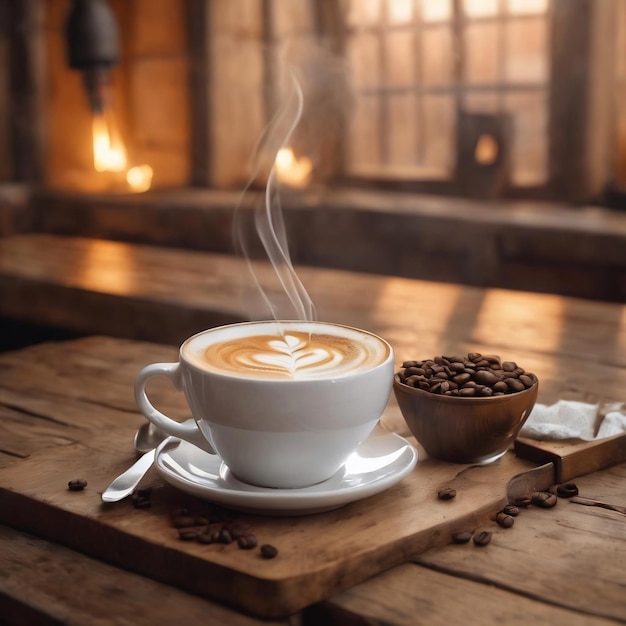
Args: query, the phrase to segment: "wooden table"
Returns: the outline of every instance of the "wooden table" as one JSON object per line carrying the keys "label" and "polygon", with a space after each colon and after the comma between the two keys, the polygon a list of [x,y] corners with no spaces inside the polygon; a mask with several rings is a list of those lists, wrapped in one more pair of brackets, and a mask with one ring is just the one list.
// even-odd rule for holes
{"label": "wooden table", "polygon": [[[336,589],[290,616],[272,621],[283,624],[487,624],[491,623],[610,624],[626,622],[626,516],[616,511],[561,502],[553,510],[531,508],[522,512],[512,529],[500,529],[490,518],[507,496],[510,474],[533,466],[511,454],[490,468],[471,468],[432,461],[421,452],[417,469],[400,486],[351,508],[307,518],[256,521],[261,532],[279,544],[276,528],[290,538],[317,528],[312,543],[316,550],[338,550],[332,565],[345,556],[334,541],[344,524],[359,524],[354,543],[345,544],[364,571],[347,568],[332,581]],[[118,337],[92,337],[67,342],[43,344],[0,355],[0,518],[7,524],[0,527],[0,620],[8,623],[155,624],[175,622],[245,624],[268,623],[227,605],[113,564],[126,561],[124,554],[109,554],[98,533],[98,516],[114,527],[132,526],[151,532],[165,513],[158,496],[152,511],[135,510],[126,502],[111,510],[92,513],[98,490],[133,460],[132,435],[142,421],[132,398],[132,383],[138,369],[148,362],[175,359],[175,347],[123,338],[123,332],[109,332]],[[626,306],[551,296],[303,268],[299,273],[317,305],[320,319],[352,324],[380,333],[394,345],[398,360],[451,352],[483,351],[517,361],[541,379],[540,402],[549,403],[559,398],[623,401],[626,387]],[[0,313],[44,321],[44,310],[86,331],[106,331],[107,313],[93,303],[109,308],[112,330],[124,322],[122,311],[168,310],[168,326],[217,311],[236,318],[243,313],[228,285],[241,266],[231,258],[98,242],[96,246],[108,259],[109,278],[116,258],[124,257],[128,265],[116,275],[142,277],[132,290],[94,271],[91,282],[77,259],[91,248],[92,241],[37,237],[9,240],[13,256],[0,244]],[[622,463],[575,479],[583,495],[623,506],[626,464]],[[385,511],[398,507],[403,524],[433,518],[432,533],[416,532],[412,541],[403,540],[401,553],[368,552],[368,544],[381,543],[381,533],[402,531],[392,519],[385,526]],[[450,545],[447,518],[494,531],[488,547]],[[184,403],[166,385],[153,391],[160,405],[185,417]],[[456,508],[443,509],[433,494],[437,484],[458,484]],[[90,484],[79,502],[63,487],[80,467]],[[393,398],[382,420],[390,430],[409,435]],[[211,290],[192,289],[206,280],[197,274],[201,262],[214,283]],[[78,533],[71,525],[79,514],[92,521]],[[290,558],[298,546],[291,538],[280,555]],[[154,542],[176,550],[175,540],[165,535]],[[162,487],[163,501],[178,497],[174,489]],[[401,506],[417,497],[415,508]],[[153,318],[145,323],[157,331]]]}

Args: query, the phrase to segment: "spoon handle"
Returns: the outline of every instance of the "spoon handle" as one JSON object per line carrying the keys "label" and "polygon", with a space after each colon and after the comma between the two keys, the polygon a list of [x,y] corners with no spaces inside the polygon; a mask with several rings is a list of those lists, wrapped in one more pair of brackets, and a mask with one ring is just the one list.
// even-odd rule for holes
{"label": "spoon handle", "polygon": [[143,455],[128,469],[124,472],[111,483],[101,495],[103,502],[116,502],[131,494],[145,474],[152,465],[155,458],[156,448]]}

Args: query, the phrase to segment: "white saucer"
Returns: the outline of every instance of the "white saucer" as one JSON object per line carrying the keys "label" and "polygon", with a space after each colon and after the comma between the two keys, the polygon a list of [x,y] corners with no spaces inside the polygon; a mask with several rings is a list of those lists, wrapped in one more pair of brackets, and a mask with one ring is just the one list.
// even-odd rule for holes
{"label": "white saucer", "polygon": [[339,471],[328,480],[305,488],[287,489],[277,489],[258,487],[238,480],[218,456],[210,455],[191,444],[173,437],[166,439],[157,449],[155,461],[156,468],[165,481],[190,494],[226,507],[246,512],[277,515],[301,515],[327,511],[381,492],[396,484],[412,471],[417,461],[417,450],[405,439],[378,426],[366,441],[361,444]]}

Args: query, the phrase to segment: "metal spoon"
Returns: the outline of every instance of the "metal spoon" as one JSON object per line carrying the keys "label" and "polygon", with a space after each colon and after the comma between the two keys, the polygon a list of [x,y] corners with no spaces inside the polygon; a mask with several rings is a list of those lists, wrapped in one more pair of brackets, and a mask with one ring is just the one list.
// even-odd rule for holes
{"label": "metal spoon", "polygon": [[144,454],[156,448],[167,436],[163,431],[151,422],[146,422],[136,432],[134,439],[134,447],[139,453]]}
{"label": "metal spoon", "polygon": [[157,447],[168,435],[149,421],[140,427],[137,432],[134,439],[134,446],[136,450],[143,454],[135,463],[118,477],[106,488],[101,497],[104,502],[116,502],[126,497],[132,493],[154,462]]}

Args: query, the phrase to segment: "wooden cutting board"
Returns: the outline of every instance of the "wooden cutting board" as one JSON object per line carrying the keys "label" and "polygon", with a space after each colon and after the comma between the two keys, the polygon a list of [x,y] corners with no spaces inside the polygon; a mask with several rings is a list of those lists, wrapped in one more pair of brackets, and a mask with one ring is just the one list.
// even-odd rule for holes
{"label": "wooden cutting board", "polygon": [[[169,515],[174,506],[187,506],[193,513],[206,514],[209,504],[188,496],[164,483],[153,469],[142,484],[153,486],[150,509],[135,509],[128,500],[104,506],[99,496],[110,480],[134,459],[121,453],[114,436],[109,443],[101,438],[85,443],[46,449],[0,470],[0,521],[65,544],[99,558],[200,595],[217,599],[247,612],[264,617],[283,617],[407,560],[433,546],[449,543],[451,532],[493,524],[489,517],[507,502],[507,486],[511,478],[533,467],[532,463],[517,458],[511,453],[489,467],[470,467],[426,459],[419,462],[414,472],[389,491],[326,513],[284,518],[232,513],[252,526],[260,544],[269,543],[279,548],[278,556],[271,560],[261,559],[258,550],[246,551],[235,546],[181,541]],[[69,492],[66,481],[80,475],[89,481],[83,492]],[[440,501],[436,492],[443,486],[452,486],[459,492],[454,500]]]}

